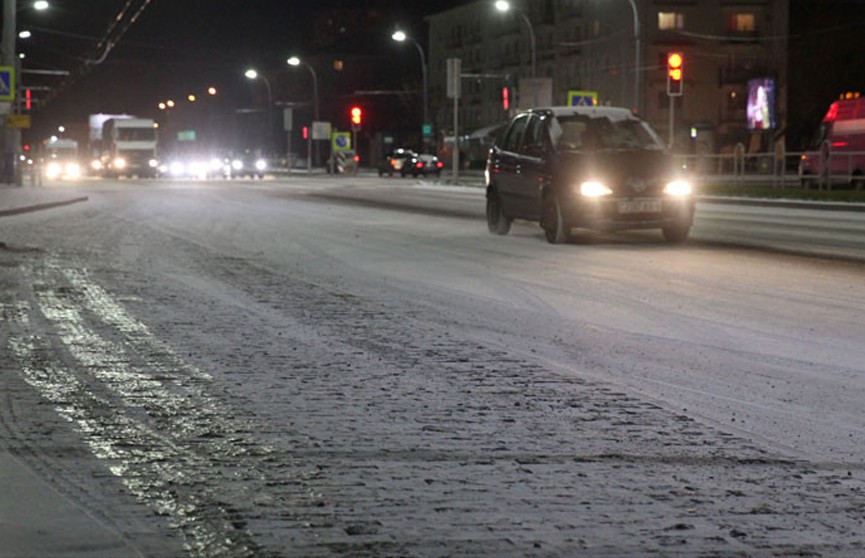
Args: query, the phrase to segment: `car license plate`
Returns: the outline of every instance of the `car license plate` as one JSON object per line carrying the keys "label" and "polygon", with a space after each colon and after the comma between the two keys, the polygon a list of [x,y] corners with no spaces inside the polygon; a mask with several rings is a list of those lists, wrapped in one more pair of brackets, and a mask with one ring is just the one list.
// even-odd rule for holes
{"label": "car license plate", "polygon": [[621,214],[644,213],[659,213],[662,209],[662,205],[660,200],[650,199],[640,199],[634,200],[619,201],[618,205],[619,213]]}

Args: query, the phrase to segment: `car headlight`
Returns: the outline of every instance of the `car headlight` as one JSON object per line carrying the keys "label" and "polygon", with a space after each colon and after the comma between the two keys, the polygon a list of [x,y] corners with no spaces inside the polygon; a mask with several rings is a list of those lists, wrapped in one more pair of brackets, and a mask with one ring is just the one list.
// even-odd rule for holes
{"label": "car headlight", "polygon": [[594,181],[587,181],[580,184],[580,194],[585,197],[601,197],[609,195],[613,193],[609,187],[600,182]]}
{"label": "car headlight", "polygon": [[232,170],[233,169],[238,171],[243,169],[243,162],[240,160],[233,160],[231,163]]}
{"label": "car headlight", "polygon": [[65,174],[68,178],[72,179],[76,179],[80,178],[81,172],[79,163],[67,163],[65,167]]}
{"label": "car headlight", "polygon": [[94,170],[100,170],[104,167],[102,161],[98,160],[92,160],[91,163],[91,168]]}
{"label": "car headlight", "polygon": [[172,175],[178,176],[182,175],[185,171],[184,164],[181,162],[176,161],[171,163],[169,168]]}
{"label": "car headlight", "polygon": [[46,177],[50,179],[56,178],[61,174],[61,170],[60,163],[52,162],[48,164],[46,171]]}
{"label": "car headlight", "polygon": [[689,182],[682,180],[676,180],[668,183],[664,188],[664,192],[665,194],[677,197],[685,197],[691,195],[693,192],[693,187]]}
{"label": "car headlight", "polygon": [[148,162],[150,168],[157,168],[158,166],[158,161],[155,159],[150,159]]}
{"label": "car headlight", "polygon": [[118,169],[122,169],[126,167],[126,160],[122,158],[116,158],[114,161],[114,167]]}
{"label": "car headlight", "polygon": [[267,168],[267,164],[266,161],[262,159],[258,159],[255,163],[255,168],[259,171],[263,171]]}

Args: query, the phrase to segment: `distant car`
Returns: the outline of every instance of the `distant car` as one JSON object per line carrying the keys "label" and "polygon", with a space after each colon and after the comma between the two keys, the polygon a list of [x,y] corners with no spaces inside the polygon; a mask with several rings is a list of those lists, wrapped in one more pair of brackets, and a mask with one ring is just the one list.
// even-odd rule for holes
{"label": "distant car", "polygon": [[429,154],[419,154],[411,160],[409,172],[415,177],[421,175],[425,176],[430,175],[440,176],[442,169],[444,165],[437,156]]}
{"label": "distant car", "polygon": [[266,170],[268,169],[268,164],[266,159],[251,152],[246,152],[238,156],[229,157],[227,162],[226,171],[227,177],[236,178],[246,177],[257,178],[263,178]]}
{"label": "distant car", "polygon": [[417,152],[407,149],[400,148],[388,153],[387,153],[379,167],[379,176],[386,174],[391,177],[396,171],[402,176],[406,176],[406,174],[411,172],[410,167],[410,161],[418,156]]}
{"label": "distant car", "polygon": [[624,108],[598,107],[559,107],[529,110],[514,117],[502,137],[490,151],[486,168],[486,211],[488,227],[492,234],[508,234],[513,218],[538,221],[550,243],[563,243],[570,240],[573,227],[606,231],[659,228],[669,242],[682,242],[687,238],[693,221],[695,202],[692,186],[666,150],[664,144],[648,124]]}

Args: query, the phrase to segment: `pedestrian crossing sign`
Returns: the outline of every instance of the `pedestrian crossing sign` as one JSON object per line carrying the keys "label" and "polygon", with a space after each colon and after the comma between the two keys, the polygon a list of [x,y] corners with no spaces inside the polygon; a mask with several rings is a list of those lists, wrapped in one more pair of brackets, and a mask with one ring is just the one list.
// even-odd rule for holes
{"label": "pedestrian crossing sign", "polygon": [[0,101],[10,101],[14,100],[16,87],[15,80],[15,72],[13,67],[7,66],[0,66]]}
{"label": "pedestrian crossing sign", "polygon": [[585,106],[589,107],[598,105],[598,93],[594,91],[582,91],[570,90],[568,93],[568,106]]}

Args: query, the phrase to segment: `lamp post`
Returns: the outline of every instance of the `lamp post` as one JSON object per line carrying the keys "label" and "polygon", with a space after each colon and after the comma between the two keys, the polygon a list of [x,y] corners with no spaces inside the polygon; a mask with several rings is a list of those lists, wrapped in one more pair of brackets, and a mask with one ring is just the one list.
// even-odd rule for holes
{"label": "lamp post", "polygon": [[639,115],[642,112],[641,101],[641,36],[639,15],[635,0],[628,0],[633,13],[634,39],[635,43],[634,92],[634,108]]}
{"label": "lamp post", "polygon": [[251,80],[262,79],[266,86],[268,97],[268,101],[266,115],[267,120],[265,130],[266,130],[265,147],[268,157],[270,155],[270,151],[272,111],[273,102],[271,85],[265,76],[259,73],[254,69],[248,69],[245,73],[246,77]]}
{"label": "lamp post", "polygon": [[[536,78],[536,39],[532,23],[524,11],[518,10],[517,12],[527,27],[529,32],[531,52],[531,76]],[[508,12],[511,8],[510,2],[506,0],[496,0],[495,5],[497,10],[503,13]]]}
{"label": "lamp post", "polygon": [[[314,122],[319,120],[318,80],[317,75],[313,67],[308,62],[302,61],[298,56],[293,56],[287,59],[287,64],[294,67],[302,65],[306,66],[312,75],[313,83],[313,106]],[[312,171],[311,150],[308,148],[308,170]],[[316,143],[316,159],[318,159],[318,146]],[[312,130],[310,130],[310,142],[312,142]]]}
{"label": "lamp post", "polygon": [[[2,52],[2,65],[7,67],[16,68],[15,38],[16,16],[17,9],[16,0],[4,0],[3,13],[2,42],[0,41]],[[17,181],[16,162],[20,140],[20,136],[17,129],[5,128],[2,132],[3,143],[2,150],[2,181],[10,184]],[[0,107],[0,117],[4,118],[12,112],[12,102],[1,102]]]}
{"label": "lamp post", "polygon": [[428,79],[426,59],[424,51],[420,44],[416,40],[409,38],[402,30],[397,30],[392,35],[392,40],[399,42],[404,42],[409,39],[414,45],[418,51],[421,61],[423,92],[423,108],[422,139],[426,145],[427,136],[423,133],[424,129],[428,124]]}

